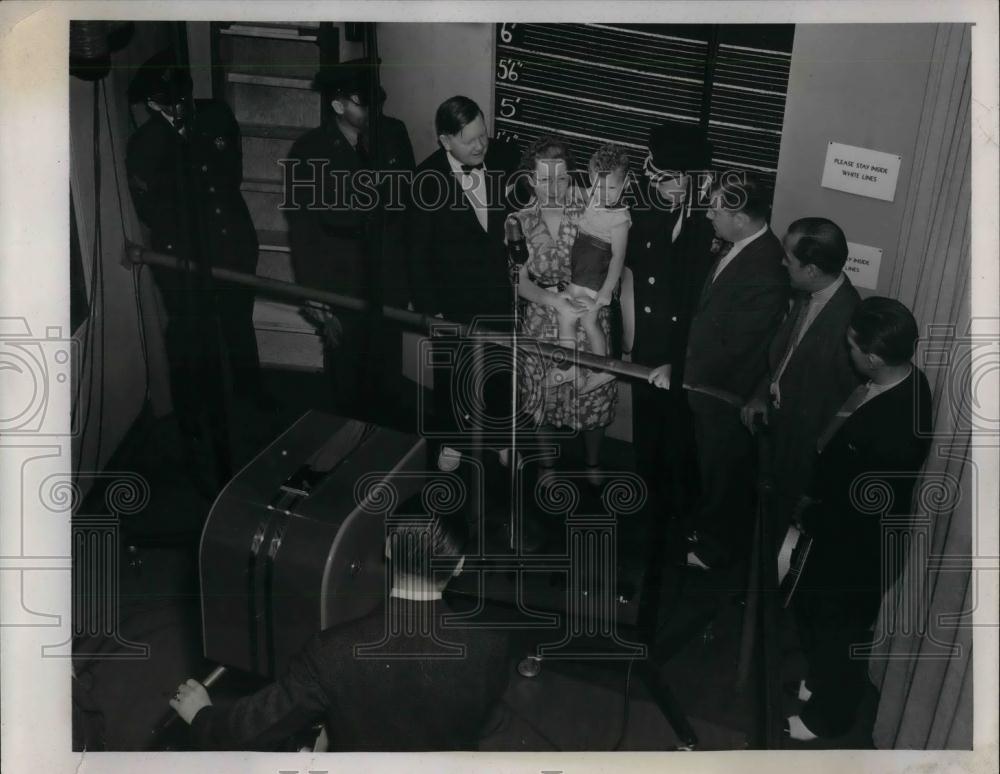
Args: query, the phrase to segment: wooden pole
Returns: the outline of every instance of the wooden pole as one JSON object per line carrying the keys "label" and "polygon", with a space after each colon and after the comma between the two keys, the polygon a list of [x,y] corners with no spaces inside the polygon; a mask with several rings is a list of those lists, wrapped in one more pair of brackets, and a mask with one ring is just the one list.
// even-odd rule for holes
{"label": "wooden pole", "polygon": [[[255,289],[266,295],[274,295],[304,301],[313,301],[335,307],[363,312],[369,306],[363,299],[219,267],[212,267],[211,272],[214,279]],[[558,354],[579,366],[595,370],[607,371],[623,377],[647,381],[652,369],[642,365],[563,347],[543,340],[520,334],[515,338],[518,350],[553,355]],[[382,316],[389,320],[434,334],[446,330],[475,341],[513,347],[514,338],[511,334],[474,327],[390,306],[382,306]],[[150,250],[129,242],[123,262],[126,267],[143,264],[185,271],[184,262],[179,258]],[[685,389],[709,395],[741,408],[744,402],[739,396],[709,387],[684,385]]]}

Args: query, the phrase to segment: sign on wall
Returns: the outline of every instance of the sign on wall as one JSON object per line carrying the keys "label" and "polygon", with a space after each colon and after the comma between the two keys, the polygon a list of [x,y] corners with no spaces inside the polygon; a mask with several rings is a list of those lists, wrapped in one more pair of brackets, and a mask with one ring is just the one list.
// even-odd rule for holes
{"label": "sign on wall", "polygon": [[876,290],[879,271],[883,252],[881,248],[848,242],[848,261],[843,269],[855,287]]}
{"label": "sign on wall", "polygon": [[829,142],[821,185],[828,188],[891,202],[894,198],[901,161],[901,156],[839,143]]}

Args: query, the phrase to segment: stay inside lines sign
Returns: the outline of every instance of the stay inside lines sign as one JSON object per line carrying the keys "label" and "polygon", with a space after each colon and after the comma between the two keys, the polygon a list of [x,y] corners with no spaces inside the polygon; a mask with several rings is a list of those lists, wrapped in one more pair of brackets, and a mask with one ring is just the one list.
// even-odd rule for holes
{"label": "stay inside lines sign", "polygon": [[891,202],[894,198],[901,161],[901,156],[839,143],[829,142],[821,185],[827,188]]}

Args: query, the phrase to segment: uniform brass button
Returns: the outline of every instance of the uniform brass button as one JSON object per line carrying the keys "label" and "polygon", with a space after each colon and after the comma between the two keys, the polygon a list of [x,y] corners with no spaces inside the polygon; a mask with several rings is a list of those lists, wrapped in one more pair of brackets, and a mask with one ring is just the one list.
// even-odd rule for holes
{"label": "uniform brass button", "polygon": [[671,319],[672,322],[676,322],[677,321],[677,317],[676,316],[672,316]]}
{"label": "uniform brass button", "polygon": [[214,193],[215,191],[215,190],[214,186],[209,186],[208,190],[210,193]]}
{"label": "uniform brass button", "polygon": [[651,242],[649,241],[647,241],[646,246],[647,249],[651,248]]}
{"label": "uniform brass button", "polygon": [[208,166],[205,164],[204,163],[201,167],[201,171],[203,172],[207,172],[208,170]]}
{"label": "uniform brass button", "polygon": [[645,306],[644,308],[644,312],[647,313],[651,313],[651,311],[652,311],[650,306]]}
{"label": "uniform brass button", "polygon": [[217,214],[221,214],[221,208],[215,208],[215,213]]}
{"label": "uniform brass button", "polygon": [[652,277],[652,276],[648,278],[648,283],[651,285],[655,284],[655,277]]}
{"label": "uniform brass button", "polygon": [[166,247],[167,250],[171,250],[173,249],[173,245],[171,244],[167,244]]}
{"label": "uniform brass button", "polygon": [[225,235],[226,233],[227,235],[227,230],[224,226],[221,230],[221,233]]}

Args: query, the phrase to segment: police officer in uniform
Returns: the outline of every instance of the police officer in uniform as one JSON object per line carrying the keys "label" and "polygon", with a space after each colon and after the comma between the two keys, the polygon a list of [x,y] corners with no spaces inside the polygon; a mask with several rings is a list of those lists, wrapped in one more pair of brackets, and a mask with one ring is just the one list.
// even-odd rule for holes
{"label": "police officer in uniform", "polygon": [[[242,150],[239,126],[229,107],[217,100],[191,99],[192,83],[188,70],[178,65],[172,51],[159,52],[139,68],[128,89],[129,103],[144,103],[151,117],[129,138],[126,157],[129,185],[138,216],[150,230],[152,250],[195,261],[204,260],[216,266],[255,274],[258,252],[257,234],[240,190],[242,179]],[[201,397],[195,369],[195,337],[211,335],[195,326],[193,298],[187,297],[187,287],[197,290],[201,282],[194,263],[190,275],[170,269],[151,267],[169,316],[165,334],[174,406],[183,431],[196,435]],[[246,289],[214,282],[215,302],[236,393],[267,402],[260,389],[259,362],[253,320],[254,294]]]}
{"label": "police officer in uniform", "polygon": [[[416,166],[405,123],[381,114],[376,147],[372,147],[370,119],[376,66],[361,58],[322,68],[313,83],[330,105],[329,118],[295,142],[284,165],[285,200],[290,230],[291,256],[296,283],[391,306],[405,307],[410,295],[406,276],[404,218],[401,194],[405,184],[404,175]],[[357,313],[334,309],[334,326],[327,325],[326,368],[333,378],[337,408],[345,414],[370,418],[391,413],[401,380],[401,332],[389,324],[375,325]],[[378,86],[378,101],[385,101],[385,92]]]}
{"label": "police officer in uniform", "polygon": [[697,481],[697,469],[691,454],[692,442],[690,422],[681,384],[689,323],[697,293],[711,266],[714,230],[698,206],[698,172],[710,169],[711,146],[700,127],[668,121],[651,129],[648,141],[649,152],[643,166],[646,188],[643,201],[633,207],[626,262],[632,276],[634,323],[632,361],[654,369],[649,384],[633,384],[633,438],[638,472],[646,479],[656,512],[675,517],[685,512],[693,495],[688,482]]}

